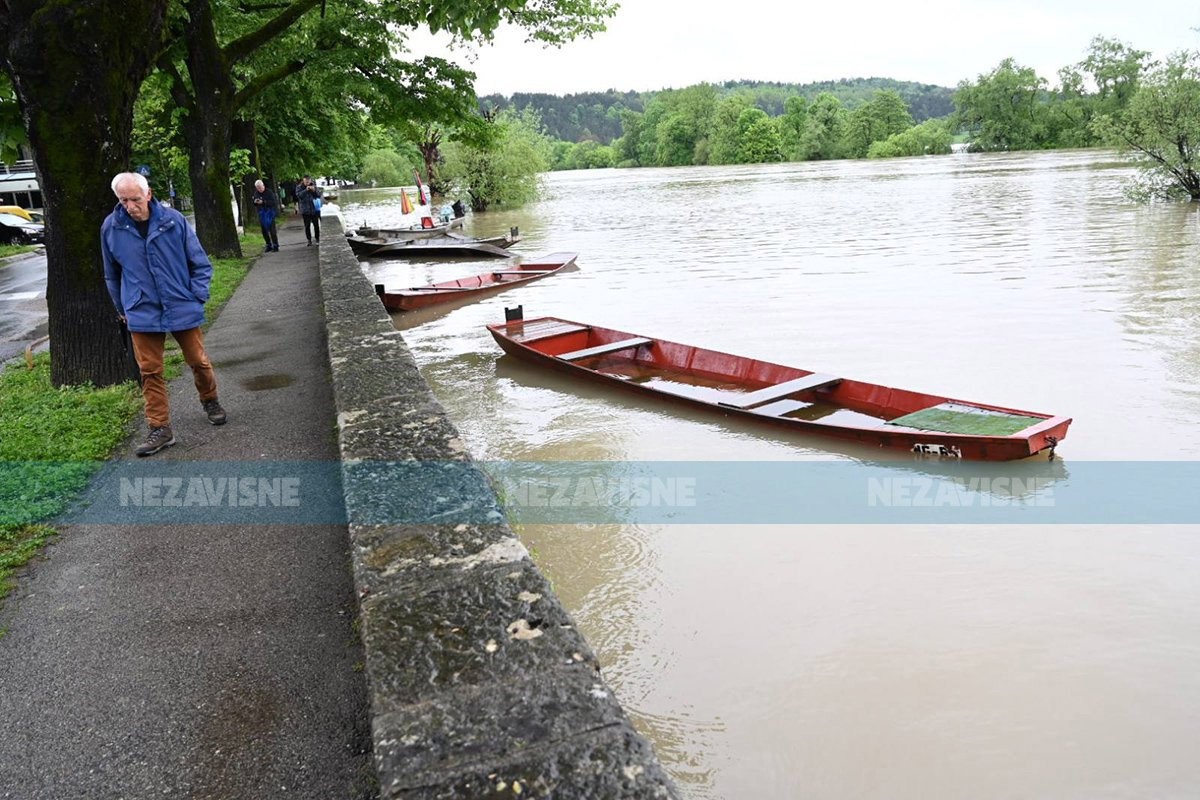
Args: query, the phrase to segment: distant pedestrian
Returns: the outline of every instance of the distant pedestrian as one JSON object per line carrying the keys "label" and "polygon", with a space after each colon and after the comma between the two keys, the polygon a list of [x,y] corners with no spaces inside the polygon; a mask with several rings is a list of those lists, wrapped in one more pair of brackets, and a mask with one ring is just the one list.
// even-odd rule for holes
{"label": "distant pedestrian", "polygon": [[141,374],[149,436],[136,450],[137,456],[149,456],[176,443],[170,423],[168,390],[163,377],[163,358],[166,332],[170,332],[179,344],[185,360],[191,369],[203,409],[211,425],[225,425],[226,415],[217,398],[217,381],[203,344],[204,303],[208,300],[213,266],[182,214],[154,200],[146,179],[140,174],[128,172],[116,175],[110,185],[119,202],[100,227],[105,282],[119,318],[128,326]]}
{"label": "distant pedestrian", "polygon": [[299,209],[304,222],[305,233],[308,246],[313,246],[314,240],[319,246],[320,240],[320,213],[321,189],[315,183],[311,177],[306,175],[301,181],[296,190],[296,197]]}
{"label": "distant pedestrian", "polygon": [[266,244],[265,252],[271,252],[279,250],[276,222],[278,207],[275,194],[268,189],[262,180],[256,180],[253,202],[257,209],[262,233]]}

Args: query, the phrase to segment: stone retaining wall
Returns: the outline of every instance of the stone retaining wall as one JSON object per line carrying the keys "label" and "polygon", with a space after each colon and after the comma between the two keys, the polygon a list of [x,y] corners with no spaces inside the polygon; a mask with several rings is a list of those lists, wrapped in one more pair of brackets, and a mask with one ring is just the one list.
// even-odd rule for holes
{"label": "stone retaining wall", "polygon": [[[372,717],[375,759],[383,798],[469,798],[502,796],[576,798],[675,798],[678,793],[647,742],[633,728],[601,676],[596,658],[500,513],[497,499],[458,437],[458,433],[419,372],[409,350],[358,265],[335,220],[327,218],[319,258],[348,517]],[[478,475],[478,481],[465,481],[463,504],[485,508],[481,523],[406,521],[412,515],[386,513],[430,487],[403,480],[386,465],[397,463],[452,466],[456,475]]]}

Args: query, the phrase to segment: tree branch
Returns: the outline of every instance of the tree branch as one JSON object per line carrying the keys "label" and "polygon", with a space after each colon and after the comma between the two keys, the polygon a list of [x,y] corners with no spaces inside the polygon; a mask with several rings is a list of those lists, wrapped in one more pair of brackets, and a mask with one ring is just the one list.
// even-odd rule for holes
{"label": "tree branch", "polygon": [[164,53],[156,61],[156,66],[170,78],[170,90],[171,96],[176,105],[184,109],[191,109],[193,105],[192,98],[186,89],[186,85],[174,62]]}
{"label": "tree branch", "polygon": [[275,83],[288,77],[302,70],[310,62],[301,60],[292,60],[256,77],[235,93],[233,101],[233,108],[242,108],[253,98]]}
{"label": "tree branch", "polygon": [[239,10],[248,13],[257,13],[265,11],[270,11],[288,8],[289,4],[286,2],[280,2],[268,3],[260,5],[255,5],[245,2],[240,2],[238,5]]}
{"label": "tree branch", "polygon": [[323,1],[321,0],[295,0],[281,13],[250,33],[229,43],[224,49],[224,54],[231,65],[246,58],[268,42],[283,33],[306,13]]}

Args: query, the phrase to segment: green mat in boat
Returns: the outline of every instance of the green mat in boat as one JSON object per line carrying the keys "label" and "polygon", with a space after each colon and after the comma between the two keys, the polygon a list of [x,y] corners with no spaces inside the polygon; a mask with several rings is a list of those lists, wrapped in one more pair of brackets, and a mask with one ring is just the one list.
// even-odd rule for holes
{"label": "green mat in boat", "polygon": [[1009,436],[1044,420],[1043,418],[995,411],[951,403],[945,403],[890,420],[887,424],[932,431],[970,435]]}

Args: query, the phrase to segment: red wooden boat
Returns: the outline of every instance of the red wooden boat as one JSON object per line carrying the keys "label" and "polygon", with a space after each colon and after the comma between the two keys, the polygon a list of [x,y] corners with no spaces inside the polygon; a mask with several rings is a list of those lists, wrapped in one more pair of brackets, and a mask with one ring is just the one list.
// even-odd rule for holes
{"label": "red wooden boat", "polygon": [[508,268],[429,285],[391,292],[377,285],[377,290],[385,306],[390,310],[409,311],[452,301],[468,296],[496,292],[551,275],[575,263],[577,252],[560,252],[550,254],[535,262],[525,262]]}
{"label": "red wooden boat", "polygon": [[1047,450],[1053,459],[1055,446],[1065,437],[1071,418],[1006,408],[883,386],[552,317],[487,325],[496,342],[508,354],[584,377],[593,378],[642,393],[656,395],[750,419],[771,422],[800,431],[829,435],[859,442],[944,457],[999,461],[1023,458]]}

